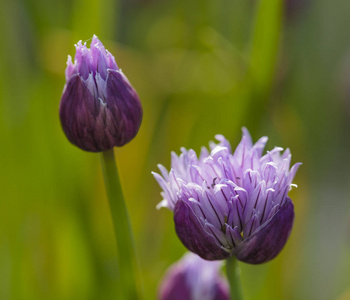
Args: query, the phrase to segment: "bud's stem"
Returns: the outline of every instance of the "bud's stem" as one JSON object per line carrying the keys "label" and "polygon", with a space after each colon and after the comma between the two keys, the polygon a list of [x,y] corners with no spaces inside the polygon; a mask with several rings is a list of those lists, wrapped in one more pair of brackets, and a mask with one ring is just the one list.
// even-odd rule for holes
{"label": "bud's stem", "polygon": [[131,227],[127,209],[125,204],[113,150],[113,149],[101,153],[101,162],[107,195],[111,212],[116,239],[118,254],[117,256],[118,260],[120,284],[119,288],[123,297],[121,300],[136,300],[141,299],[141,286],[137,260],[136,255]]}
{"label": "bud's stem", "polygon": [[240,269],[238,265],[238,261],[235,256],[230,256],[226,261],[226,272],[230,287],[231,300],[243,300],[242,288],[241,284],[240,275]]}

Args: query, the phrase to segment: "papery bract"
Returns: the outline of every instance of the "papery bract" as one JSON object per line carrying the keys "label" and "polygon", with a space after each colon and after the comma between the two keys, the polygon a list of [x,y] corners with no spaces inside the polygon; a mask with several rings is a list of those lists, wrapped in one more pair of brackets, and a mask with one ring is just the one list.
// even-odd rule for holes
{"label": "papery bract", "polygon": [[192,253],[188,253],[179,261],[170,267],[162,281],[159,290],[159,300],[230,300],[228,282],[220,275],[221,262],[212,262],[201,259],[198,255]]}
{"label": "papery bract", "polygon": [[172,153],[171,169],[169,173],[162,165],[158,166],[162,175],[153,173],[162,189],[163,200],[157,207],[167,207],[174,212],[175,229],[178,236],[185,246],[191,251],[208,260],[220,260],[235,255],[239,260],[253,264],[258,264],[271,260],[282,250],[290,234],[294,219],[294,210],[293,203],[287,195],[293,185],[292,181],[300,164],[296,164],[290,168],[291,155],[289,149],[282,152],[282,148],[277,147],[263,155],[263,150],[267,141],[266,137],[261,138],[253,145],[251,138],[247,129],[243,128],[243,136],[241,142],[232,154],[230,143],[221,135],[217,135],[218,144],[210,143],[210,152],[203,147],[199,158],[193,150],[181,149],[181,156]]}
{"label": "papery bract", "polygon": [[116,146],[122,146],[134,138],[138,131],[142,120],[142,107],[138,95],[126,77],[118,67],[113,56],[104,47],[97,37],[94,35],[89,49],[80,40],[76,46],[76,55],[73,63],[70,55],[68,58],[66,72],[66,84],[64,88],[60,105],[60,116],[62,127],[67,137],[73,144],[86,151],[97,152],[108,150]]}

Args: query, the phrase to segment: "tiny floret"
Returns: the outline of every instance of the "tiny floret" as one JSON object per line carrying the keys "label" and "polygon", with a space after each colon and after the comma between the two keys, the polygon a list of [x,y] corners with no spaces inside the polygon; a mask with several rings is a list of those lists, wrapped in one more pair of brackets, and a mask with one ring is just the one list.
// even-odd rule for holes
{"label": "tiny floret", "polygon": [[163,190],[161,194],[163,199],[157,207],[166,207],[174,212],[175,230],[182,243],[191,251],[208,260],[220,260],[234,255],[240,260],[247,263],[257,264],[269,261],[277,255],[283,248],[290,234],[294,219],[294,206],[287,194],[293,185],[292,181],[301,163],[294,164],[290,169],[291,155],[290,150],[277,147],[263,155],[263,151],[268,137],[262,137],[254,145],[247,129],[243,128],[243,138],[233,153],[230,144],[222,135],[217,135],[218,144],[210,143],[210,152],[204,146],[198,158],[194,150],[187,150],[182,148],[179,156],[172,152],[170,173],[163,165],[158,165],[161,175],[152,173]]}
{"label": "tiny floret", "polygon": [[66,77],[66,84],[63,91],[59,111],[62,127],[67,137],[73,144],[86,151],[97,152],[108,150],[116,146],[122,146],[132,140],[138,132],[142,119],[142,107],[138,95],[126,77],[118,67],[112,54],[105,48],[98,38],[94,35],[90,45],[90,49],[80,41],[75,45],[76,51],[74,62],[72,60],[71,56],[68,56],[67,65],[65,73]]}

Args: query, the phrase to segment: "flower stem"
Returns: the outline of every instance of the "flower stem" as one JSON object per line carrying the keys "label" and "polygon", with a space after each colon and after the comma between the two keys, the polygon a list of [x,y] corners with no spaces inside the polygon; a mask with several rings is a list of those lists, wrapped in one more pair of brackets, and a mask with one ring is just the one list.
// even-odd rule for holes
{"label": "flower stem", "polygon": [[138,266],[132,232],[126,204],[125,204],[113,150],[113,149],[101,153],[101,162],[105,184],[108,199],[112,217],[117,245],[118,255],[117,255],[119,271],[119,286],[118,288],[122,295],[122,300],[126,300],[141,299],[141,285]]}
{"label": "flower stem", "polygon": [[226,272],[230,288],[231,300],[243,300],[242,288],[241,284],[240,275],[240,267],[239,269],[238,261],[235,256],[230,256],[226,261]]}

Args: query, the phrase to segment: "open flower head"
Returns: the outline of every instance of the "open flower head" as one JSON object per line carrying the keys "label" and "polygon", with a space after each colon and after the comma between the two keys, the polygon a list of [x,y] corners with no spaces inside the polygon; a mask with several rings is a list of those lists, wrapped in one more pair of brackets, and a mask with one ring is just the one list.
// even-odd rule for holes
{"label": "open flower head", "polygon": [[142,107],[140,101],[136,92],[126,77],[118,67],[112,54],[107,50],[94,34],[90,45],[90,49],[80,41],[75,45],[76,49],[75,59],[73,64],[72,58],[68,55],[67,67],[65,72],[66,76],[66,84],[64,88],[60,105],[60,116],[62,127],[68,139],[74,144],[83,150],[95,152],[104,151],[112,148],[115,146],[122,146],[134,138],[138,131],[142,120]]}
{"label": "open flower head", "polygon": [[220,272],[221,262],[213,262],[204,260],[197,255],[192,253],[186,253],[182,259],[170,267],[162,281],[159,290],[159,300],[229,300],[229,288],[226,279],[221,276]]}
{"label": "open flower head", "polygon": [[175,229],[178,236],[185,246],[191,251],[208,260],[219,260],[234,255],[240,260],[248,263],[257,264],[271,260],[282,250],[290,234],[294,219],[294,209],[292,201],[288,196],[288,192],[293,185],[292,181],[300,164],[296,164],[290,168],[291,154],[289,150],[276,147],[263,156],[263,151],[268,137],[262,137],[254,145],[247,129],[243,128],[243,138],[233,153],[230,144],[222,135],[217,135],[218,144],[210,143],[210,153],[204,146],[198,158],[194,150],[181,149],[182,153],[178,156],[172,152],[170,173],[162,165],[158,165],[161,175],[152,173],[163,190],[161,194],[164,200],[157,207],[167,207],[174,212]]}

